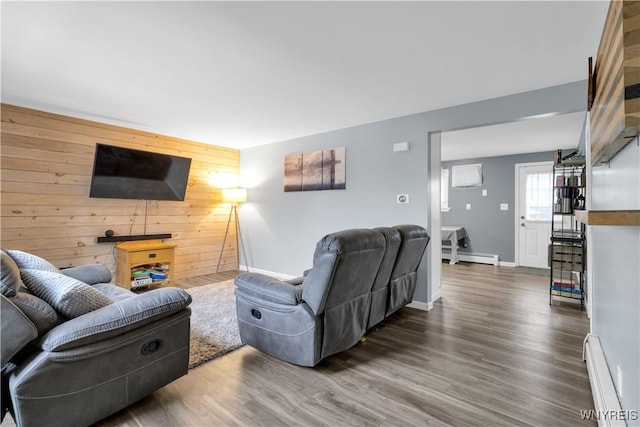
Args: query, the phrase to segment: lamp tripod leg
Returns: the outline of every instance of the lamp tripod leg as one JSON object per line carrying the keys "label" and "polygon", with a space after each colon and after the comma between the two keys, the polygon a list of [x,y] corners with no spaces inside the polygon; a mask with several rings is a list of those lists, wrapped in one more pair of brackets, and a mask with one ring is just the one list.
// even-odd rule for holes
{"label": "lamp tripod leg", "polygon": [[216,274],[217,272],[218,274],[224,249],[226,242],[227,237],[229,230],[230,223],[232,215],[235,211],[235,205],[233,205],[230,210],[227,224],[226,229],[221,248],[217,266],[216,269]]}
{"label": "lamp tripod leg", "polygon": [[243,257],[245,261],[246,265],[246,270],[249,272],[248,261],[242,240],[240,224],[237,210],[236,208],[235,214],[237,241],[238,248],[237,249],[237,261],[238,269],[240,269],[240,250],[242,250]]}

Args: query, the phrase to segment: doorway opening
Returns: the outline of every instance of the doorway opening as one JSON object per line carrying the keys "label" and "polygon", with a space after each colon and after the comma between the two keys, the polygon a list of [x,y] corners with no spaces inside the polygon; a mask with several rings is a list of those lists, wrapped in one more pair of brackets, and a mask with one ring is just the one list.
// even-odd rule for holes
{"label": "doorway opening", "polygon": [[[527,239],[517,237],[521,222],[516,222],[522,216],[519,211],[520,199],[514,200],[519,190],[515,190],[516,172],[514,167],[515,163],[541,163],[552,164],[552,153],[558,149],[574,149],[578,147],[583,134],[586,111],[568,113],[553,114],[512,122],[460,129],[435,131],[428,134],[429,154],[428,168],[429,176],[430,209],[428,213],[428,222],[432,235],[429,257],[429,278],[431,285],[429,300],[431,304],[440,297],[442,278],[442,244],[441,237],[443,225],[463,226],[467,229],[469,247],[458,254],[463,256],[475,253],[498,255],[499,265],[514,267],[522,263],[518,246]],[[447,209],[441,209],[441,180],[444,175],[443,166],[449,169],[454,162],[459,164],[472,163],[481,163],[490,167],[483,168],[483,181],[480,187],[462,189],[448,187],[449,199]],[[491,159],[497,162],[510,156],[509,172],[498,178],[504,188],[497,191],[493,182],[489,182],[487,171],[493,170],[493,165],[488,165]],[[482,216],[500,218],[500,230],[484,226],[473,229],[473,222]],[[530,243],[535,241],[538,245],[537,255],[543,254],[546,269],[546,244],[542,250],[543,244],[548,242],[548,235],[530,237]],[[546,201],[539,198],[537,207],[531,202],[529,218],[525,224],[545,221],[541,218],[533,219],[534,210],[540,210]],[[530,178],[530,187],[536,179],[538,187],[545,185],[541,171],[536,178]],[[502,246],[495,248],[485,243],[501,240]],[[471,195],[477,199],[460,201],[461,194],[468,199]],[[535,192],[539,195],[547,191],[539,187]],[[538,157],[528,156],[536,152]],[[552,191],[546,192],[551,197]]]}

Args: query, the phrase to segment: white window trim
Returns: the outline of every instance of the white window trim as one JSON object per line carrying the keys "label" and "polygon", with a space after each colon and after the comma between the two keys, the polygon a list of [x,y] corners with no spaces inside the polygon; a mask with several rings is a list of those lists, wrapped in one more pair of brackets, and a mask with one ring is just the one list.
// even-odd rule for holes
{"label": "white window trim", "polygon": [[449,212],[451,209],[449,205],[449,169],[441,168],[441,212]]}

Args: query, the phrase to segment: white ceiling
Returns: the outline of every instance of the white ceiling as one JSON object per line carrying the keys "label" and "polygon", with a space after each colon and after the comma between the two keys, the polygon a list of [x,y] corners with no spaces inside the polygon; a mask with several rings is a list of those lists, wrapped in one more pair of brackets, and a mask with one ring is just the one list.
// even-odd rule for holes
{"label": "white ceiling", "polygon": [[218,145],[243,148],[366,123],[586,79],[588,56],[595,56],[608,5],[608,1],[419,2],[300,2],[18,2],[2,1],[2,102],[55,112]]}

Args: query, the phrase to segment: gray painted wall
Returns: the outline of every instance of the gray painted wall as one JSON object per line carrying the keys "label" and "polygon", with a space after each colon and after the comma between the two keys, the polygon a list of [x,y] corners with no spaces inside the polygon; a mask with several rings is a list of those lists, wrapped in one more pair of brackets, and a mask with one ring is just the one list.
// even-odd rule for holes
{"label": "gray painted wall", "polygon": [[[623,409],[640,411],[640,227],[602,226],[592,226],[589,247],[592,251],[593,288],[593,333],[599,336],[611,374],[618,392],[623,391],[620,400]],[[599,166],[592,169],[592,209],[597,210],[640,209],[640,149],[637,139],[625,147],[608,165]],[[617,369],[619,365],[622,375],[622,384],[617,383]],[[636,426],[640,425],[640,419],[627,423]]]}
{"label": "gray painted wall", "polygon": [[[253,182],[248,185],[248,202],[240,210],[243,243],[248,259],[241,261],[253,268],[287,274],[297,275],[311,266],[315,244],[324,234],[341,229],[412,223],[426,226],[428,222],[429,201],[428,188],[428,132],[446,131],[514,121],[549,113],[566,113],[586,110],[586,80],[554,87],[423,113],[378,122],[247,149],[241,151],[241,172],[243,176],[251,176]],[[286,154],[339,147],[346,146],[346,190],[283,193],[283,159]],[[426,268],[422,267],[419,273],[418,287],[414,300],[422,302],[430,302],[431,295]],[[393,153],[393,143],[410,141],[410,152]],[[409,194],[411,202],[407,205],[396,205],[396,196],[399,192]]]}
{"label": "gray painted wall", "polygon": [[[442,162],[442,167],[451,170],[451,166],[478,163],[482,164],[483,182],[482,187],[451,187],[451,174],[449,180],[449,212],[442,212],[442,225],[464,226],[468,234],[468,247],[459,249],[459,253],[468,252],[499,255],[499,260],[503,262],[515,262],[515,164],[531,162],[553,161],[553,152],[543,152],[515,155],[470,159]],[[500,210],[500,203],[508,203],[509,211]],[[487,196],[482,196],[482,189],[487,189]],[[471,204],[471,210],[466,210],[466,203]]]}

